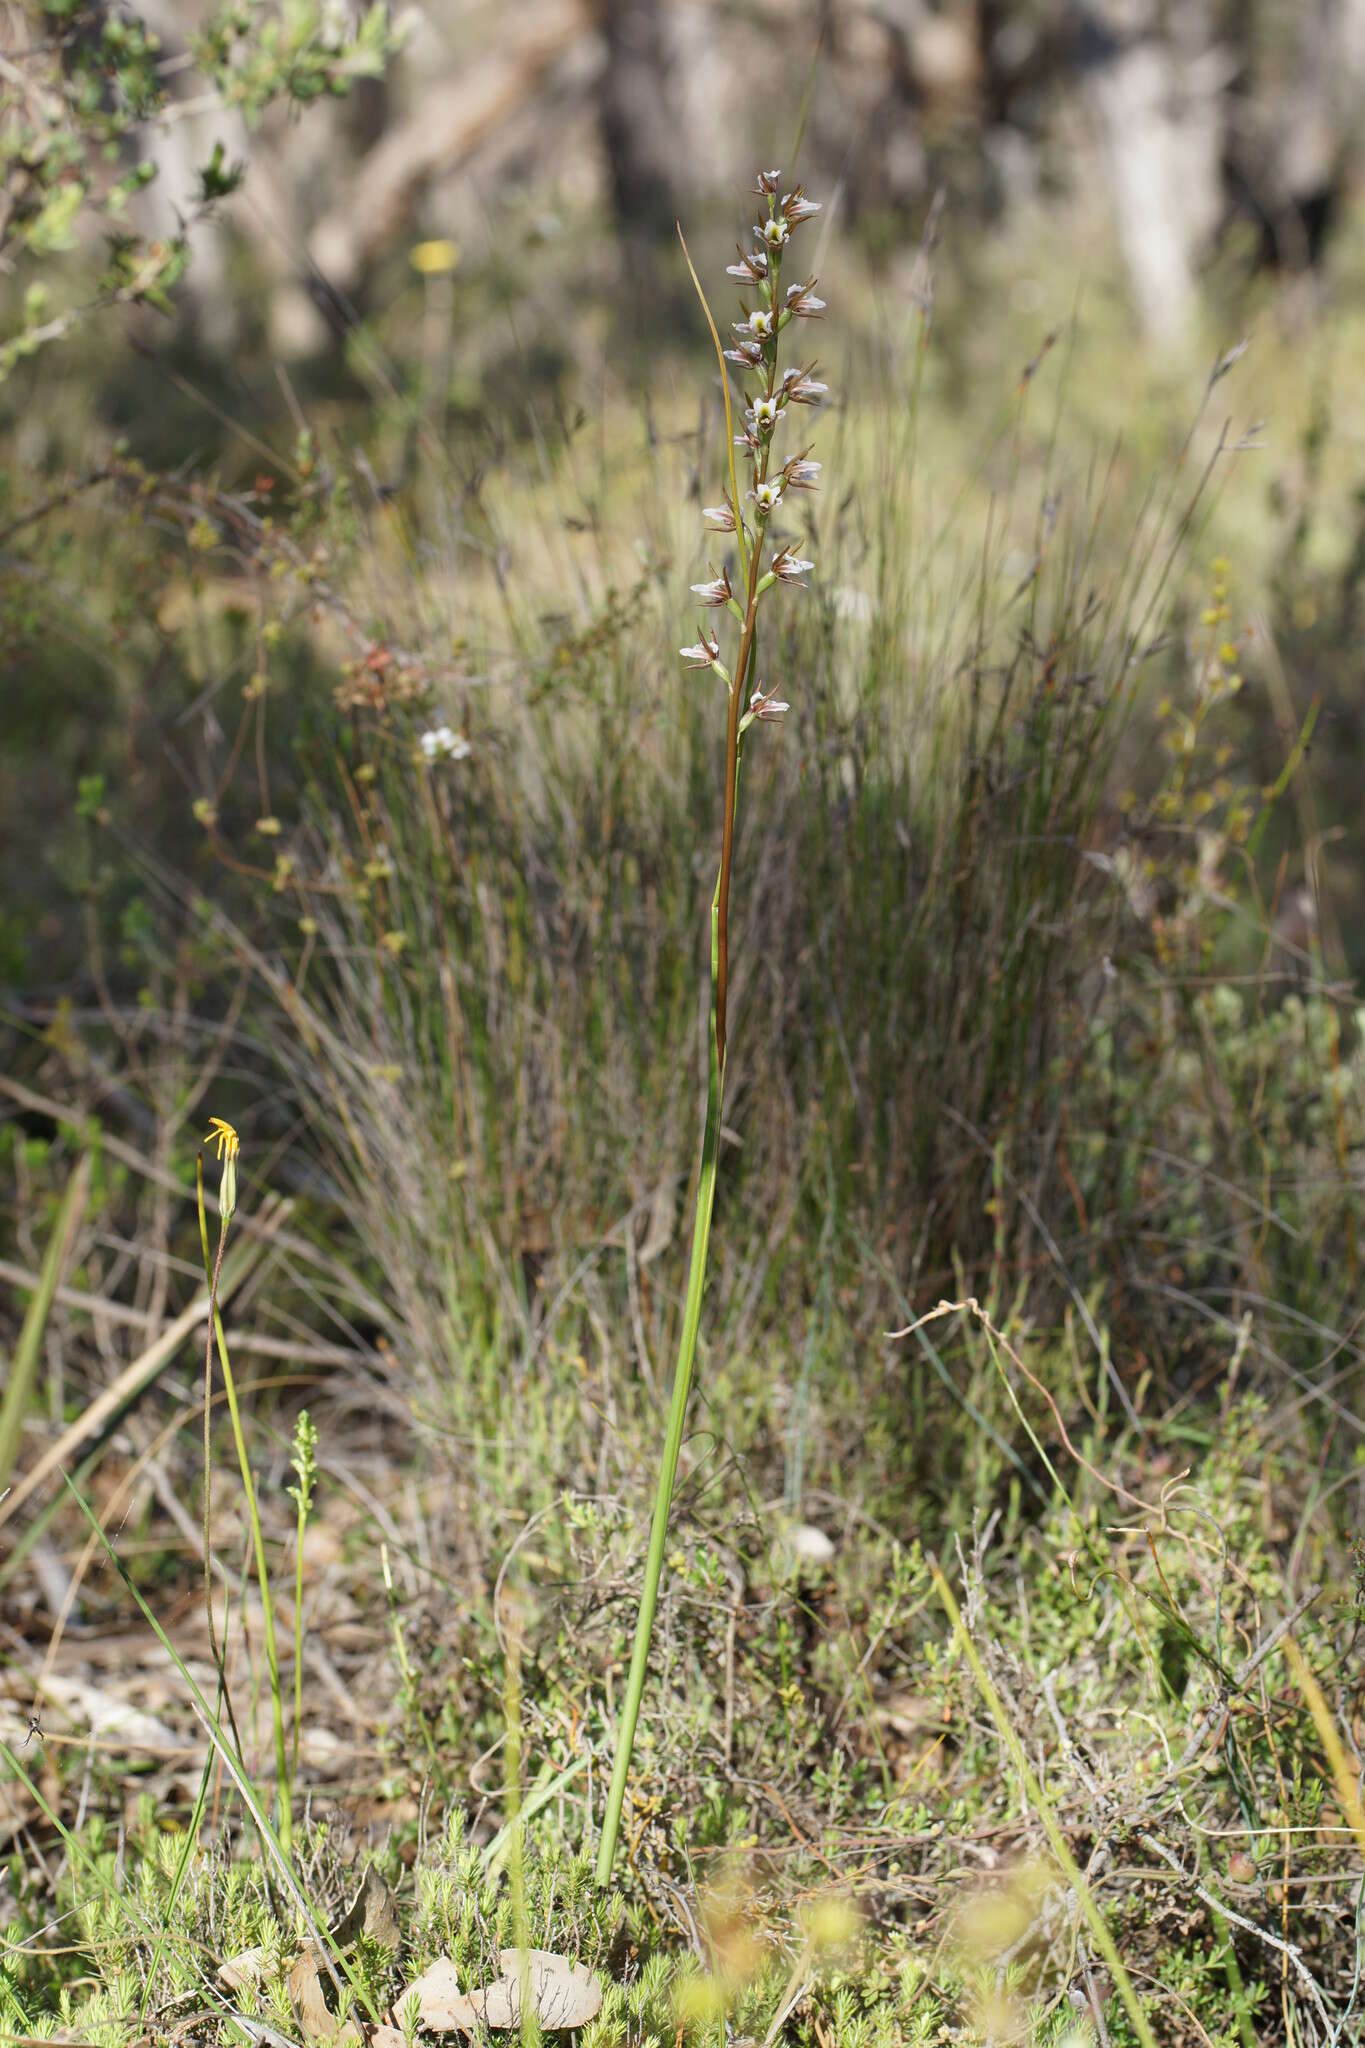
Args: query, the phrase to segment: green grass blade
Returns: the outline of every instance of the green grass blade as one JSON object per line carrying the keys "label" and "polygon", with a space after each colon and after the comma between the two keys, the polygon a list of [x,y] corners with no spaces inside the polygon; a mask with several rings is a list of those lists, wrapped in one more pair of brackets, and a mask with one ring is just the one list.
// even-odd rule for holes
{"label": "green grass blade", "polygon": [[565,1789],[586,1767],[590,1759],[586,1751],[556,1773],[548,1763],[541,1779],[521,1801],[516,1819],[506,1821],[489,1842],[483,1852],[484,1871],[489,1878],[496,1879],[501,1872],[515,1837],[522,1833],[537,1814],[562,1794]]}
{"label": "green grass blade", "polygon": [[86,1849],[79,1835],[68,1829],[8,1743],[0,1736],[0,1755],[60,1837],[74,1868],[78,1866],[86,1870],[122,1913],[137,1926],[144,1939],[150,1943],[154,1938],[154,1931],[140,1915],[125,1889],[116,1886]]}

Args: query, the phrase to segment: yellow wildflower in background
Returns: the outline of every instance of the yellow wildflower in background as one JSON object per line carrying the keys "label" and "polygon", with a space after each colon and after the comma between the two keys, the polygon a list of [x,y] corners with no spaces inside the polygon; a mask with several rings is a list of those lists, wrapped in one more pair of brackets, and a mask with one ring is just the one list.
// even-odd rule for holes
{"label": "yellow wildflower in background", "polygon": [[450,273],[457,267],[461,253],[458,244],[448,239],[441,238],[421,242],[412,249],[410,258],[413,268],[423,275],[441,275]]}

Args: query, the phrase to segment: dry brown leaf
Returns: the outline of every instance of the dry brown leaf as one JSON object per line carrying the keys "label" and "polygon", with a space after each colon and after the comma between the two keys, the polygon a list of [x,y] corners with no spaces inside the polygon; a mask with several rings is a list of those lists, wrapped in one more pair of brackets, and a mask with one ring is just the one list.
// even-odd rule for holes
{"label": "dry brown leaf", "polygon": [[398,2010],[402,2010],[406,1998],[416,1993],[419,2003],[419,2012],[422,2025],[436,2033],[460,2032],[472,2033],[479,2021],[472,1999],[460,1989],[455,1965],[447,1958],[437,1959],[423,1975],[416,1980],[398,2002]]}
{"label": "dry brown leaf", "polygon": [[638,1252],[639,1265],[644,1268],[657,1259],[668,1246],[674,1234],[676,1218],[676,1203],[673,1180],[665,1179],[656,1189],[651,1201],[645,1235]]}
{"label": "dry brown leaf", "polygon": [[[360,2030],[351,2020],[339,2029],[323,1988],[316,1945],[309,1943],[296,1956],[287,1975],[288,1992],[299,2024],[307,2039],[332,2043],[341,2048],[361,2042]],[[362,1933],[395,1952],[400,1944],[400,1926],[392,1889],[374,1865],[368,1866],[354,1901],[331,1931],[331,1939],[340,1951],[351,1947]],[[228,1960],[219,1971],[219,1982],[225,1990],[234,1991],[259,1982],[263,1952],[258,1946]],[[401,2048],[403,2037],[400,2030],[382,2026],[370,2030],[371,2048]]]}
{"label": "dry brown leaf", "polygon": [[348,2019],[340,2028],[327,2004],[319,1971],[316,1948],[308,1946],[297,1957],[289,1973],[288,1987],[295,2014],[303,2033],[308,2040],[326,2042],[333,2048],[370,2048],[407,2048],[401,2029],[388,2024],[374,2025],[365,2036],[354,2020]]}
{"label": "dry brown leaf", "polygon": [[53,1671],[43,1680],[45,1696],[79,1727],[124,1749],[175,1753],[184,1739],[166,1723],[149,1713],[113,1687],[100,1687],[87,1680]]}
{"label": "dry brown leaf", "polygon": [[291,2003],[302,2031],[309,2040],[333,2041],[338,2031],[337,2022],[326,2001],[320,1977],[316,1949],[309,1945],[298,1956],[290,1969],[287,1982]]}
{"label": "dry brown leaf", "polygon": [[510,1948],[500,1951],[499,1964],[503,1981],[511,1986],[513,2012],[508,2025],[517,2026],[520,2021],[520,1980],[523,1958],[529,1970],[531,1996],[542,2027],[556,2031],[585,2025],[599,2013],[602,2002],[600,1987],[587,1967],[547,1951]]}
{"label": "dry brown leaf", "polygon": [[906,1689],[898,1689],[877,1700],[873,1709],[875,1719],[898,1736],[908,1737],[932,1727],[943,1727],[942,1705],[932,1697]]}
{"label": "dry brown leaf", "polygon": [[[408,1990],[417,1993],[421,2023],[435,2033],[472,2033],[480,2023],[493,2031],[508,2031],[520,2026],[522,1951],[510,1947],[499,1952],[499,1979],[470,1993],[461,1992],[454,1964],[441,1957]],[[586,1967],[544,1950],[525,1951],[533,2005],[543,2029],[552,2031],[580,2027],[596,2016],[602,2004],[600,1987]]]}
{"label": "dry brown leaf", "polygon": [[225,1960],[218,1970],[216,1979],[221,1988],[230,1994],[259,1985],[262,1974],[264,1951],[262,1945],[254,1945]]}
{"label": "dry brown leaf", "polygon": [[366,1868],[360,1889],[350,1908],[332,1930],[332,1938],[339,1948],[348,1948],[362,1933],[396,1952],[400,1942],[400,1929],[397,1908],[391,1888],[375,1866],[371,1865]]}

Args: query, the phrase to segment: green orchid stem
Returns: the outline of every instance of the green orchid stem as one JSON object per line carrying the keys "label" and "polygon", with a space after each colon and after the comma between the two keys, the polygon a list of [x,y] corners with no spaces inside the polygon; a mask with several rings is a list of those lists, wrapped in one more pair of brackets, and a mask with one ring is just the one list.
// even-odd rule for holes
{"label": "green orchid stem", "polygon": [[632,1753],[647,1673],[648,1659],[663,1567],[668,1525],[693,1372],[705,1278],[718,1160],[724,1075],[718,1059],[715,1023],[715,998],[720,889],[718,885],[712,908],[712,1026],[709,1036],[709,1072],[707,1108],[686,1300],[631,1664],[620,1720],[615,1759],[596,1867],[596,1885],[604,1889],[611,1880]]}
{"label": "green orchid stem", "polygon": [[[718,1161],[726,1060],[729,977],[729,901],[734,859],[738,784],[750,677],[754,672],[765,514],[756,511],[751,550],[747,545],[734,462],[735,441],[728,376],[719,333],[683,239],[682,246],[716,352],[725,409],[731,506],[744,586],[745,606],[729,605],[742,622],[733,680],[728,689],[721,857],[711,916],[711,991],[707,1106],[686,1300],[632,1656],[596,1868],[596,1885],[605,1889],[611,1879],[635,1737],[645,1685],[671,1508],[692,1380],[706,1273]],[[766,399],[771,402],[776,389],[777,359],[775,345],[766,357]],[[756,489],[766,484],[772,444],[766,440],[756,464]],[[781,260],[775,251],[763,296],[774,305]]]}

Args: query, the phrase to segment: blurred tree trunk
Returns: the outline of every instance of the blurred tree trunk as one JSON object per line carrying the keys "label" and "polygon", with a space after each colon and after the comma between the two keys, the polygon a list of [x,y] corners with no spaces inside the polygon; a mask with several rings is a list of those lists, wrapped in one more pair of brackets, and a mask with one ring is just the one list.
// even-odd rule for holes
{"label": "blurred tree trunk", "polygon": [[625,228],[651,234],[669,234],[676,214],[682,167],[678,125],[669,94],[669,54],[663,9],[658,0],[602,0],[602,26],[607,55],[600,88],[600,123],[617,216]]}
{"label": "blurred tree trunk", "polygon": [[1247,77],[1233,99],[1228,175],[1232,202],[1260,225],[1263,259],[1289,270],[1305,270],[1317,262],[1323,238],[1345,187],[1350,151],[1358,145],[1362,111],[1362,71],[1365,67],[1365,0],[1303,0],[1279,16],[1256,9],[1255,0],[1241,0],[1234,14],[1237,47],[1247,60]]}
{"label": "blurred tree trunk", "polygon": [[1224,87],[1207,0],[1183,0],[1180,9],[1168,17],[1157,0],[1081,0],[1079,15],[1081,61],[1103,137],[1119,239],[1142,321],[1153,341],[1174,342],[1186,331],[1192,307],[1195,258],[1216,228],[1222,212],[1221,164],[1226,120]]}

